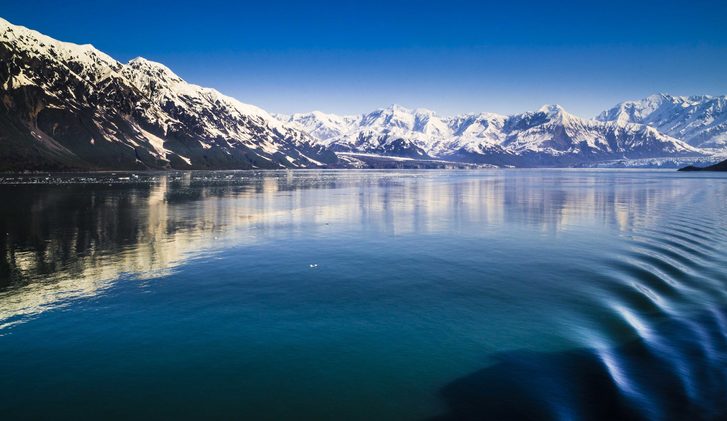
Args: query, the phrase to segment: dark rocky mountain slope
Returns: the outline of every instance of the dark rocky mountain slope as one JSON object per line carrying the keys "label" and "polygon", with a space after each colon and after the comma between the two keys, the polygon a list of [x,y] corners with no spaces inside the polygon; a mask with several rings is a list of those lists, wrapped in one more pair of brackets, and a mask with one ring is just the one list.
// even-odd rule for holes
{"label": "dark rocky mountain slope", "polygon": [[241,103],[214,90],[187,83],[164,66],[141,58],[122,64],[90,45],[78,45],[59,41],[0,19],[0,170],[133,169],[229,169],[323,167],[337,161],[335,154],[317,143],[310,135],[280,122],[261,109]]}

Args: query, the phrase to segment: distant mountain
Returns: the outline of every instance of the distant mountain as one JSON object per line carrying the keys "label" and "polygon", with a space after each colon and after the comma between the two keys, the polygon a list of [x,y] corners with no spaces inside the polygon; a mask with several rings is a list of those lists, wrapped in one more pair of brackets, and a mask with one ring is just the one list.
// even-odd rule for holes
{"label": "distant mountain", "polygon": [[674,97],[662,95],[622,104],[593,120],[576,117],[555,104],[536,111],[508,116],[486,113],[444,117],[428,109],[409,109],[396,105],[357,116],[341,116],[319,112],[274,116],[257,107],[240,102],[217,91],[186,82],[162,64],[139,58],[123,64],[91,46],[61,42],[0,18],[0,170],[165,169],[212,169],[369,167],[448,168],[451,164],[517,166],[581,166],[606,161],[627,161],[704,156],[704,147],[727,147],[725,97]]}
{"label": "distant mountain", "polygon": [[622,102],[611,109],[603,112],[596,118],[601,121],[613,121],[639,123],[648,125],[670,136],[683,140],[691,145],[703,148],[727,148],[727,96],[675,96],[664,94],[650,96],[642,100]]}
{"label": "distant mountain", "polygon": [[274,116],[283,121],[288,121],[295,127],[309,133],[317,139],[321,141],[326,141],[341,135],[353,125],[357,125],[360,121],[360,116],[339,116],[315,111],[310,113],[306,113],[294,114],[290,116],[275,114]]}
{"label": "distant mountain", "polygon": [[562,107],[555,105],[545,106],[538,111],[508,116],[490,113],[473,114],[450,117],[441,117],[432,111],[424,109],[409,109],[396,105],[358,116],[339,116],[317,112],[282,117],[285,122],[292,124],[317,138],[320,144],[337,151],[390,155],[412,158],[433,158],[457,161],[520,166],[548,166],[571,165],[602,160],[626,158],[631,159],[670,156],[699,155],[701,151],[679,140],[663,134],[649,126],[622,121],[599,121],[582,119],[566,112]]}
{"label": "distant mountain", "polygon": [[214,90],[187,83],[163,65],[141,58],[122,64],[90,45],[78,45],[59,41],[0,19],[0,145],[0,169],[205,169],[319,167],[337,161],[335,154],[320,145],[308,134],[284,124],[259,108],[241,103]]}
{"label": "distant mountain", "polygon": [[426,110],[410,110],[396,105],[386,108],[380,109],[367,114],[355,116],[339,116],[316,111],[309,113],[293,114],[286,121],[317,138],[321,144],[340,152],[360,152],[416,158],[430,157],[429,147],[433,142],[446,140],[449,136],[449,131],[445,123],[438,119],[433,112]]}

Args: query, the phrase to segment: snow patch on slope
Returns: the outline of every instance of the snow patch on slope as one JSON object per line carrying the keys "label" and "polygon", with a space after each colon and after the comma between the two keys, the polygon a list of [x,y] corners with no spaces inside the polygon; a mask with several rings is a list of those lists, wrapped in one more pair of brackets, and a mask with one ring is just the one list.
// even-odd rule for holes
{"label": "snow patch on slope", "polygon": [[380,154],[384,153],[412,157],[421,151],[431,158],[450,157],[464,154],[485,156],[495,154],[508,157],[535,155],[555,157],[580,156],[586,161],[609,155],[661,156],[665,154],[701,154],[700,150],[647,126],[623,121],[607,122],[584,119],[571,114],[559,105],[545,105],[536,111],[508,116],[491,113],[469,114],[450,117],[443,117],[428,109],[411,109],[396,105],[359,116],[338,116],[319,112],[296,114],[282,118],[318,138],[320,143],[343,152]]}

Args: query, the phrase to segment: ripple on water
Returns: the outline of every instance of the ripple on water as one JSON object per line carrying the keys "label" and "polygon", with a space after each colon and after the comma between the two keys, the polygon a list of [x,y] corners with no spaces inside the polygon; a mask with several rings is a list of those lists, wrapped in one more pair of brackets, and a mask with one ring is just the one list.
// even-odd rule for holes
{"label": "ripple on water", "polygon": [[727,385],[727,208],[727,185],[663,172],[533,171],[435,172],[322,171],[174,173],[99,182],[110,176],[96,175],[92,182],[76,176],[69,185],[20,184],[0,187],[10,200],[0,201],[0,289],[0,392],[5,417],[50,418],[82,408],[102,417],[113,407],[122,413],[195,417],[292,419],[415,418],[437,413],[436,390],[446,403],[441,419],[726,419]]}
{"label": "ripple on water", "polygon": [[515,418],[548,419],[719,419],[727,417],[727,311],[724,305],[726,273],[724,246],[726,239],[722,211],[713,219],[694,220],[695,209],[674,215],[658,228],[639,228],[622,254],[604,260],[603,264],[607,269],[589,277],[599,291],[596,311],[573,322],[575,338],[584,348],[555,352],[517,351],[498,355],[495,364],[452,382],[440,390],[449,410],[441,419]]}

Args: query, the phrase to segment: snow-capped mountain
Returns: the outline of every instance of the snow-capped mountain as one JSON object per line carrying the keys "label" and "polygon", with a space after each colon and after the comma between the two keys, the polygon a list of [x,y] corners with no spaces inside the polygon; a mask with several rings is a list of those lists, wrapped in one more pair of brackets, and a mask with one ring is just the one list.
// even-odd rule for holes
{"label": "snow-capped mountain", "polygon": [[[508,116],[491,113],[473,114],[442,118],[430,110],[420,109],[412,110],[395,105],[359,116],[340,117],[324,113],[295,114],[284,119],[316,137],[321,144],[339,151],[393,155],[405,157],[436,158],[469,162],[524,166],[569,165],[616,158],[639,158],[686,155],[700,155],[699,150],[679,140],[663,134],[649,126],[622,121],[600,121],[583,119],[573,115],[556,105],[545,106],[538,111]],[[318,135],[323,130],[325,137]]]}
{"label": "snow-capped mountain", "polygon": [[597,119],[601,121],[610,121],[629,122],[645,124],[655,128],[661,132],[680,139],[694,146],[705,148],[727,148],[727,96],[675,96],[664,94],[650,96],[641,100],[623,102],[600,114]]}
{"label": "snow-capped mountain", "polygon": [[316,137],[321,144],[340,152],[361,152],[410,157],[427,157],[432,156],[430,149],[436,141],[444,141],[450,138],[450,132],[447,124],[431,111],[423,109],[411,110],[395,105],[365,114],[354,116],[340,116],[318,112],[295,114],[284,120]]}
{"label": "snow-capped mountain", "polygon": [[660,133],[656,130],[644,125],[619,122],[602,122],[580,118],[565,111],[562,107],[555,105],[543,106],[539,111],[510,116],[504,122],[503,129],[504,139],[499,145],[507,151],[533,162],[546,165],[557,164],[569,164],[608,159],[615,157],[638,158],[679,155],[684,154],[698,154],[699,151],[683,142]]}
{"label": "snow-capped mountain", "polygon": [[727,146],[726,97],[674,97],[662,95],[622,104],[593,120],[581,119],[556,106],[546,106],[537,111],[508,116],[486,113],[445,117],[426,109],[409,109],[396,105],[353,117],[318,112],[274,116],[257,107],[240,102],[217,91],[188,83],[162,64],[139,58],[123,64],[91,46],[61,42],[0,18],[0,169],[199,169],[300,168],[356,165],[378,165],[355,160],[351,154],[369,154],[421,161],[435,158],[441,161],[523,166],[545,166],[578,165],[607,160],[702,155],[702,147]]}
{"label": "snow-capped mountain", "polygon": [[288,116],[277,114],[273,116],[285,122],[289,122],[293,126],[310,134],[323,143],[328,140],[339,136],[348,131],[349,127],[356,125],[360,122],[360,116],[340,116],[333,114],[328,114],[318,111],[314,111],[309,113],[298,113]]}
{"label": "snow-capped mountain", "polygon": [[0,101],[0,168],[9,169],[150,169],[173,168],[184,169],[320,167],[337,160],[336,156],[306,133],[282,123],[260,108],[242,103],[211,89],[187,83],[163,65],[141,58],[123,64],[91,46],[61,42],[36,32],[0,19],[0,85],[2,89]]}

